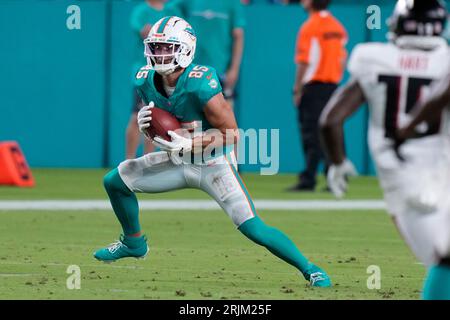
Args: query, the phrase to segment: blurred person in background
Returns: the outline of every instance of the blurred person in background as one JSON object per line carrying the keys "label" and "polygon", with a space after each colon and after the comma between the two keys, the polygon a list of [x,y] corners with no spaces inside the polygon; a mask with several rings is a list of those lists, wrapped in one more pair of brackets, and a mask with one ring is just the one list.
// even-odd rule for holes
{"label": "blurred person in background", "polygon": [[320,161],[325,159],[320,143],[318,123],[320,115],[329,99],[336,89],[343,76],[347,54],[345,47],[347,40],[347,32],[340,22],[327,10],[331,0],[302,0],[301,4],[309,14],[309,18],[302,26],[298,34],[296,49],[295,60],[297,67],[293,92],[293,103],[298,108],[299,120],[298,120],[302,138],[303,150],[305,155],[306,167],[299,175],[299,182],[287,191],[314,191],[316,184],[316,174]]}
{"label": "blurred person in background", "polygon": [[[143,41],[147,36],[153,24],[163,17],[165,14],[164,8],[166,0],[145,0],[133,9],[130,20],[131,27],[135,35],[134,55],[133,74],[133,80],[135,75],[142,66],[146,64],[146,61],[142,52],[144,47]],[[136,157],[136,153],[141,140],[141,135],[137,123],[137,114],[142,106],[142,102],[135,91],[134,96],[132,111],[126,130],[126,159],[132,159]],[[154,151],[154,147],[152,143],[146,139],[144,139],[144,154]]]}
{"label": "blurred person in background", "polygon": [[233,106],[235,94],[235,88],[239,77],[244,45],[244,28],[246,24],[243,5],[240,0],[223,0],[219,1],[197,0],[173,0],[166,6],[168,14],[181,16],[188,20],[196,31],[199,40],[197,44],[195,63],[211,66],[215,67],[221,82],[226,100]]}

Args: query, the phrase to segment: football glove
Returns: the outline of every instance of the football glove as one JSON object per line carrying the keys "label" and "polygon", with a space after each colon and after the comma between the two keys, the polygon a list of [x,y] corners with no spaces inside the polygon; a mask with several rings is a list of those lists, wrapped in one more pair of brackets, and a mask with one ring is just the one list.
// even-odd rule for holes
{"label": "football glove", "polygon": [[342,198],[347,190],[347,181],[348,177],[357,175],[357,172],[354,166],[349,160],[345,159],[341,164],[337,165],[334,164],[330,166],[328,170],[327,179],[328,185],[331,190],[336,198]]}
{"label": "football glove", "polygon": [[168,153],[169,157],[173,164],[178,165],[180,165],[184,163],[182,156],[180,153],[180,152],[175,151],[173,152]]}
{"label": "football glove", "polygon": [[143,106],[139,111],[137,117],[137,121],[139,129],[139,131],[149,138],[147,134],[147,130],[150,126],[150,122],[152,119],[151,114],[152,114],[151,110],[154,106],[154,102],[152,101],[147,106]]}
{"label": "football glove", "polygon": [[169,156],[174,164],[179,165],[183,162],[181,158],[183,153],[191,152],[192,148],[192,139],[184,137],[178,134],[173,131],[168,131],[168,135],[172,138],[172,141],[167,141],[158,136],[153,139],[154,145],[167,152],[168,152]]}

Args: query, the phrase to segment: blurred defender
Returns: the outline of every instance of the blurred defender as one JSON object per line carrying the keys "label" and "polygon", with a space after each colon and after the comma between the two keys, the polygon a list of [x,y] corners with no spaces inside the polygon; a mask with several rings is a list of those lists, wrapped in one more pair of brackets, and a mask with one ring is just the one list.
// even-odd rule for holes
{"label": "blurred defender", "polygon": [[[434,84],[429,98],[423,104],[419,104],[411,113],[412,118],[405,127],[399,129],[396,136],[398,145],[408,139],[414,138],[417,134],[417,128],[425,121],[433,122],[440,119],[443,110],[444,111],[441,131],[446,143],[441,146],[441,150],[444,156],[448,160],[447,165],[450,166],[450,70],[445,78],[439,82]],[[434,230],[437,236],[433,238],[434,249],[439,258],[436,263],[430,269],[426,284],[425,283],[424,294],[425,299],[450,299],[450,206],[447,202],[447,210],[443,210],[438,219],[440,219],[439,223],[436,222]],[[440,173],[448,180],[450,179],[449,171]],[[438,220],[430,215],[429,219]],[[443,201],[449,200],[447,195],[447,199],[440,199]]]}
{"label": "blurred defender", "polygon": [[391,214],[405,240],[420,260],[428,266],[438,263],[443,256],[436,251],[435,243],[450,230],[447,224],[441,233],[441,218],[448,209],[444,203],[450,192],[449,183],[449,163],[442,151],[443,139],[439,132],[439,125],[435,123],[424,124],[417,128],[417,137],[406,142],[400,147],[400,152],[406,161],[400,161],[393,147],[397,128],[405,122],[417,101],[428,91],[428,85],[434,80],[444,79],[449,66],[450,52],[446,42],[441,36],[445,25],[447,12],[443,3],[437,0],[415,1],[399,0],[390,21],[391,42],[386,44],[370,43],[357,46],[352,53],[348,67],[353,79],[334,95],[321,116],[321,127],[323,143],[332,165],[328,173],[328,184],[337,197],[342,197],[347,186],[346,176],[354,171],[352,165],[345,158],[343,150],[343,122],[365,102],[369,104],[370,114],[368,138],[370,150],[375,163],[389,213]]}
{"label": "blurred defender", "polygon": [[[235,118],[231,107],[224,98],[216,71],[213,67],[191,64],[194,58],[197,38],[191,26],[184,20],[175,16],[168,16],[158,21],[152,28],[148,36],[144,41],[148,65],[142,68],[136,75],[136,86],[139,94],[146,105],[138,113],[138,122],[141,132],[145,133],[151,124],[151,108],[155,105],[173,114],[191,134],[186,136],[169,131],[173,141],[167,141],[155,136],[154,141],[163,151],[148,154],[140,158],[122,162],[119,167],[106,175],[104,179],[104,184],[115,213],[122,226],[124,234],[119,241],[94,253],[95,258],[102,261],[109,262],[128,257],[143,258],[148,253],[147,238],[141,234],[138,203],[135,192],[157,193],[186,188],[196,188],[208,193],[223,209],[242,233],[256,243],[265,247],[273,254],[297,268],[312,286],[327,287],[331,285],[327,274],[305,258],[290,239],[282,232],[265,224],[257,215],[254,205],[243,182],[236,170],[236,163],[233,153],[233,145],[238,141],[238,132]],[[214,147],[217,152],[205,155],[202,150]],[[196,154],[200,150],[200,157]]]}

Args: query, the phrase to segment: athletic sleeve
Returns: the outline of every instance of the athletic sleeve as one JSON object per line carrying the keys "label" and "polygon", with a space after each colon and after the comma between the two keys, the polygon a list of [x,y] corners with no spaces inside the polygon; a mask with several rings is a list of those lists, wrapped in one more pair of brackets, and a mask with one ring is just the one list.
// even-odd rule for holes
{"label": "athletic sleeve", "polygon": [[150,101],[147,96],[145,92],[145,85],[139,85],[141,86],[136,86],[135,88],[138,95],[141,99],[144,104],[147,105]]}
{"label": "athletic sleeve", "polygon": [[151,78],[151,74],[152,70],[149,70],[148,66],[143,66],[136,74],[134,84],[137,93],[144,103],[147,104],[152,100],[149,96],[150,90],[150,86],[147,79]]}
{"label": "athletic sleeve", "polygon": [[309,64],[310,58],[310,52],[313,35],[311,28],[309,23],[305,23],[301,28],[299,32],[297,37],[296,50],[295,59],[294,59],[296,64],[302,63]]}
{"label": "athletic sleeve", "polygon": [[208,72],[205,72],[201,80],[200,86],[196,92],[196,95],[200,105],[202,109],[209,101],[212,98],[216,95],[222,92],[222,88],[218,77],[215,68],[209,68]]}
{"label": "athletic sleeve", "polygon": [[246,22],[244,8],[240,0],[233,0],[232,7],[232,28],[234,29],[239,28],[243,28],[246,26]]}

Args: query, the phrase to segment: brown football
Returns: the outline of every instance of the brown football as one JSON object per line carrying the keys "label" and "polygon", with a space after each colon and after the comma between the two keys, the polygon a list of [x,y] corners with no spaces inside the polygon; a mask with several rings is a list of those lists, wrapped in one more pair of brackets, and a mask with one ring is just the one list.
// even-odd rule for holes
{"label": "brown football", "polygon": [[159,136],[167,141],[171,141],[171,137],[168,135],[168,131],[174,131],[181,128],[180,123],[176,117],[167,111],[156,107],[151,108],[152,113],[151,115],[152,119],[150,123],[150,126],[147,130],[148,135],[153,139],[154,137]]}

